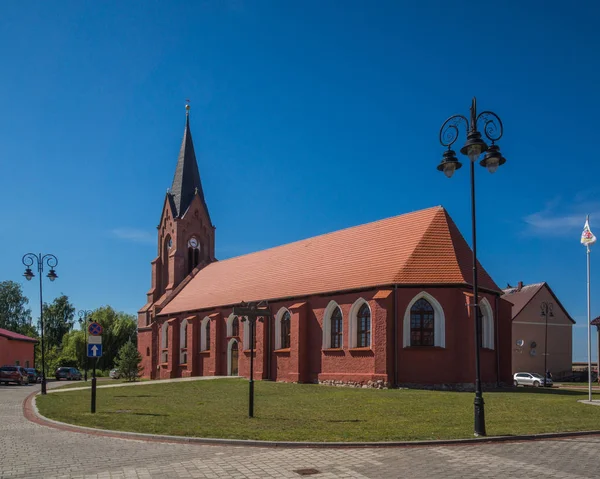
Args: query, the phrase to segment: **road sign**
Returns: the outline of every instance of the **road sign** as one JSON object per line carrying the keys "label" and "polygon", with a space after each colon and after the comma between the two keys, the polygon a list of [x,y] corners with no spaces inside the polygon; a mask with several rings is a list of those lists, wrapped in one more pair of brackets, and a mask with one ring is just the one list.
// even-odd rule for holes
{"label": "road sign", "polygon": [[98,357],[102,356],[102,345],[100,344],[88,344],[87,351],[87,356],[90,357]]}
{"label": "road sign", "polygon": [[95,336],[99,336],[101,335],[103,330],[102,326],[98,323],[97,322],[93,322],[89,324],[88,329],[89,335]]}
{"label": "road sign", "polygon": [[102,336],[89,336],[88,339],[88,344],[102,344]]}

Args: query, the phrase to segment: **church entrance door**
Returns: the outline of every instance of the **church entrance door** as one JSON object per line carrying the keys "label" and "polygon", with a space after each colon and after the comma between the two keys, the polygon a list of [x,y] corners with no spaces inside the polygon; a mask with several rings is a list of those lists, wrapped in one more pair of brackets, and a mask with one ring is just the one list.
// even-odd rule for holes
{"label": "church entrance door", "polygon": [[236,340],[232,340],[230,347],[229,363],[230,367],[229,368],[229,376],[237,376],[239,371],[238,370],[238,362],[239,354],[238,343]]}

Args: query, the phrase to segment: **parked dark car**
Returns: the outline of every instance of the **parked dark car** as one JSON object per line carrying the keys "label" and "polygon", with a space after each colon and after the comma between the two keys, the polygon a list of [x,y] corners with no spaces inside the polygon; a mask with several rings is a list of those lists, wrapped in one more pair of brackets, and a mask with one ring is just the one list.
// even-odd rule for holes
{"label": "parked dark car", "polygon": [[71,367],[61,367],[56,370],[55,375],[56,380],[64,379],[69,380],[81,380],[82,376],[80,372],[77,368]]}
{"label": "parked dark car", "polygon": [[41,371],[39,371],[34,368],[24,368],[27,373],[29,380],[29,384],[34,383],[41,382]]}
{"label": "parked dark car", "polygon": [[27,373],[23,367],[17,366],[2,366],[0,369],[0,383],[6,383],[4,384],[15,383],[21,385],[25,385],[29,384],[29,381]]}

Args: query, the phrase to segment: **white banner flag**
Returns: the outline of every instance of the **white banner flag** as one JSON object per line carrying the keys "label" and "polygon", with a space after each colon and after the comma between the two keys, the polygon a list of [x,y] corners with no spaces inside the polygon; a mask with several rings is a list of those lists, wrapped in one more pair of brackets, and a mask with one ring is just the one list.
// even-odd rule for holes
{"label": "white banner flag", "polygon": [[596,242],[596,238],[595,236],[591,231],[589,225],[589,216],[587,216],[583,231],[581,237],[581,244],[588,246],[592,245]]}

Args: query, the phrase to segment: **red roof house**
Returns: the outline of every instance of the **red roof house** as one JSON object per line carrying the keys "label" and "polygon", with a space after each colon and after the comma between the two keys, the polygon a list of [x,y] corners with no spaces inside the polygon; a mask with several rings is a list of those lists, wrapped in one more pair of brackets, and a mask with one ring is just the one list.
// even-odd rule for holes
{"label": "red roof house", "polygon": [[4,329],[0,328],[0,366],[7,365],[19,365],[23,367],[34,367],[35,351],[35,345],[38,341],[37,339]]}

